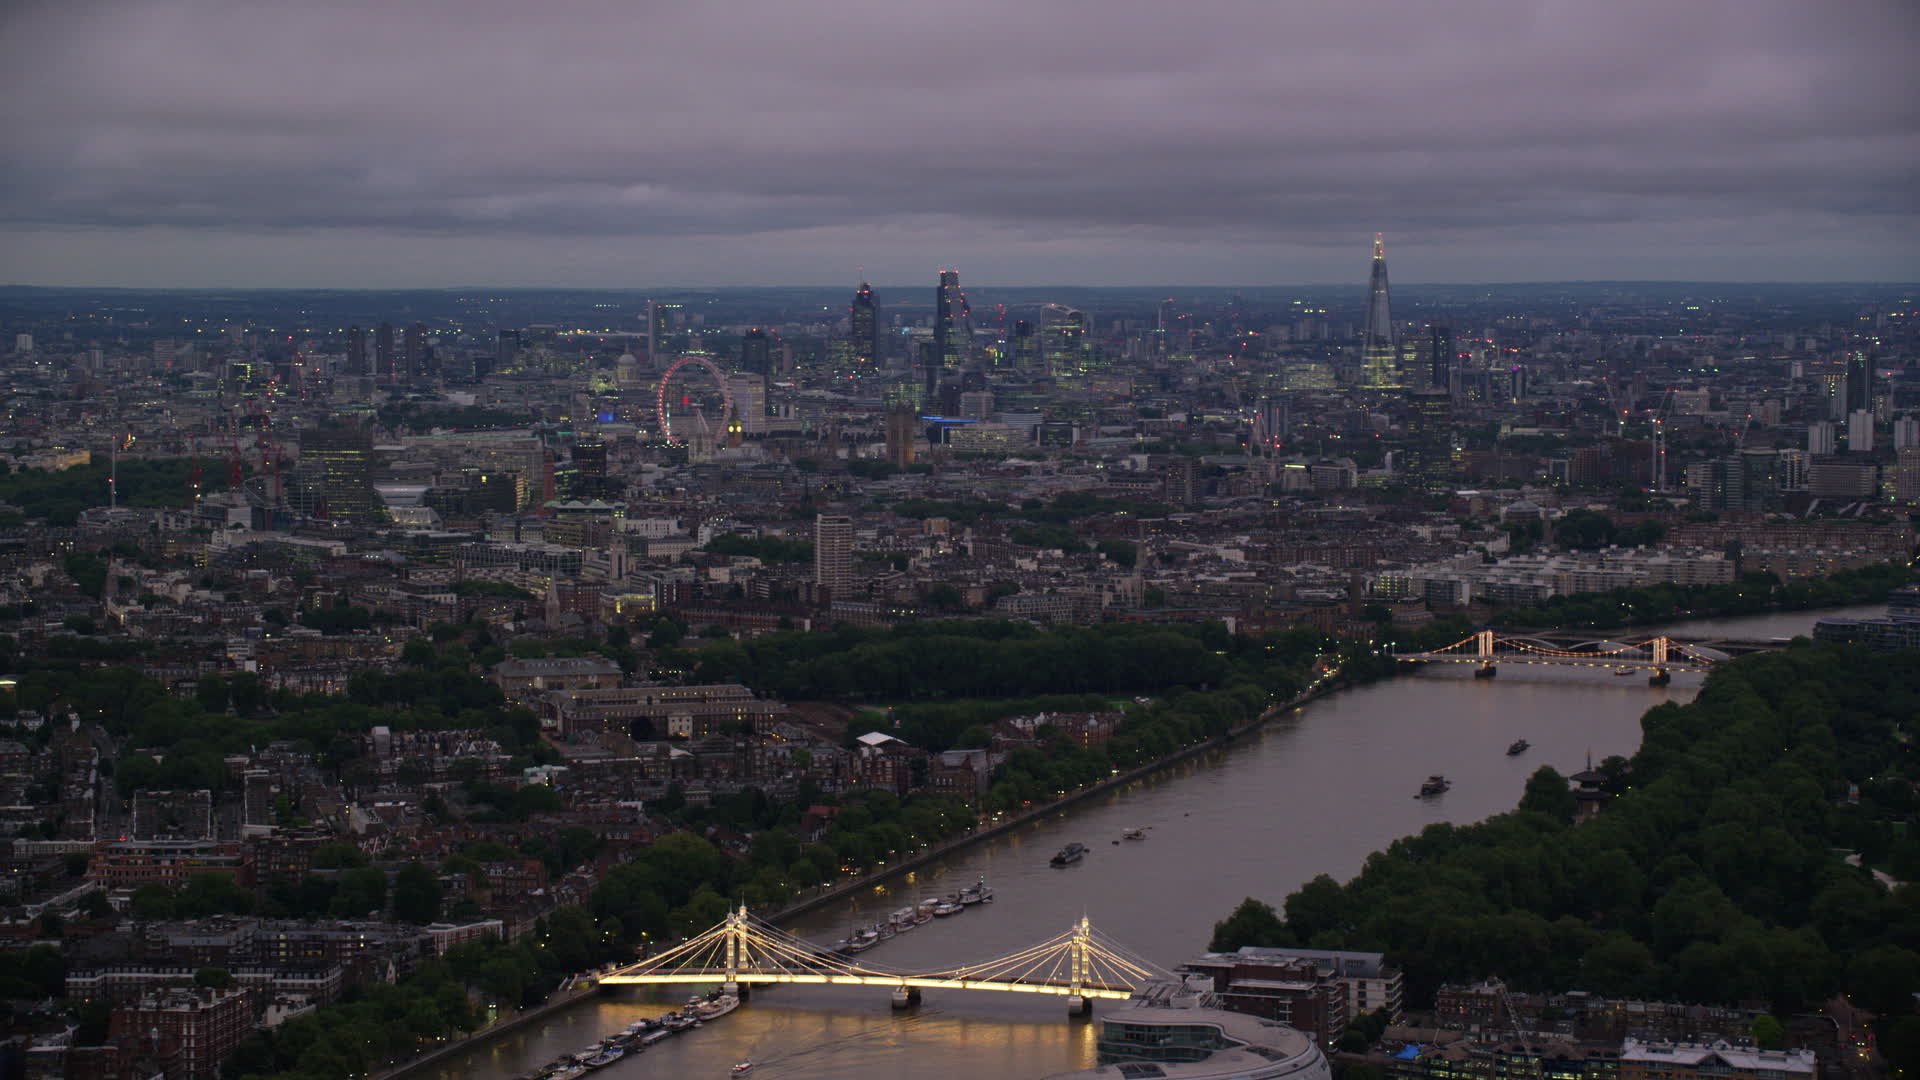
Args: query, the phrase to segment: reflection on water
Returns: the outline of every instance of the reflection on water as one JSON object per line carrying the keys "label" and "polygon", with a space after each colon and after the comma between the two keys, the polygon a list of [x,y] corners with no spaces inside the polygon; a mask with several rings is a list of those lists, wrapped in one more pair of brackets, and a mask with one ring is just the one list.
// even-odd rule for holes
{"label": "reflection on water", "polygon": [[[1214,924],[1246,895],[1275,902],[1320,872],[1344,880],[1359,871],[1367,854],[1437,821],[1472,822],[1515,806],[1529,774],[1544,763],[1569,774],[1610,754],[1630,754],[1639,744],[1639,716],[1654,703],[1691,700],[1702,677],[1678,672],[1667,689],[1593,669],[1511,666],[1493,680],[1473,680],[1471,665],[1432,665],[1414,676],[1343,692],[1283,717],[1229,748],[1201,756],[793,922],[791,931],[825,944],[912,901],[952,892],[984,875],[997,899],[897,936],[860,956],[867,966],[930,971],[1004,955],[1063,931],[1084,913],[1097,928],[1160,966],[1171,967],[1204,950]],[[1093,1025],[1067,1019],[1061,998],[964,991],[927,991],[919,1009],[895,1013],[884,988],[764,987],[736,1012],[599,1072],[624,1078],[724,1076],[735,1061],[755,1059],[754,1077],[945,1080],[1039,1077],[1093,1063]],[[647,997],[633,990],[572,1010],[439,1069],[440,1079],[521,1077],[558,1056],[683,1002],[690,987]],[[1758,638],[1802,634],[1817,614],[1714,621],[1704,632]],[[1070,840],[1087,844],[1091,853],[1074,867],[1051,868],[1047,858]],[[1452,778],[1453,789],[1435,799],[1416,798],[1420,780],[1435,772]],[[1508,758],[1505,747],[1520,736],[1532,743],[1526,754]],[[1145,841],[1121,842],[1125,828],[1148,828]]]}

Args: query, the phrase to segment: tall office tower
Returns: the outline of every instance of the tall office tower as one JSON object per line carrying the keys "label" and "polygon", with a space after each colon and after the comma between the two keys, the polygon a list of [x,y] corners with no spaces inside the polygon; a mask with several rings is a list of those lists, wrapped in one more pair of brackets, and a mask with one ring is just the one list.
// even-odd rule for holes
{"label": "tall office tower", "polygon": [[1176,318],[1173,307],[1174,301],[1169,297],[1158,302],[1156,306],[1155,354],[1163,356],[1171,351],[1170,341],[1175,329]]}
{"label": "tall office tower", "polygon": [[673,347],[671,336],[674,329],[677,315],[684,313],[684,304],[656,302],[648,300],[646,314],[646,336],[648,359],[656,363],[661,362]]}
{"label": "tall office tower", "polygon": [[347,348],[345,361],[343,367],[343,373],[351,375],[363,375],[369,373],[367,339],[365,330],[355,325],[348,328],[347,335]]}
{"label": "tall office tower", "polygon": [[1025,319],[1016,319],[1009,337],[1008,347],[1011,361],[1015,368],[1025,371],[1039,370],[1043,364],[1041,344],[1034,323]]}
{"label": "tall office tower", "polygon": [[1423,387],[1410,394],[1407,427],[1409,447],[1404,471],[1415,486],[1429,489],[1445,485],[1453,475],[1451,394],[1443,387]]}
{"label": "tall office tower", "polygon": [[939,284],[936,291],[936,302],[934,336],[935,354],[939,365],[945,369],[964,368],[970,362],[972,351],[972,328],[969,304],[959,284],[957,271],[944,270],[939,273]]}
{"label": "tall office tower", "polygon": [[1808,426],[1807,450],[1810,454],[1820,456],[1835,454],[1836,447],[1836,427],[1832,421],[1817,421]]}
{"label": "tall office tower", "polygon": [[405,373],[410,376],[419,376],[427,373],[427,351],[424,325],[417,322],[407,326],[403,333],[402,346]]}
{"label": "tall office tower", "polygon": [[300,460],[303,471],[317,488],[315,515],[357,526],[369,526],[385,522],[387,516],[384,503],[372,484],[372,441],[370,432],[359,426],[302,430],[300,437]]}
{"label": "tall office tower", "polygon": [[1442,323],[1434,323],[1429,328],[1430,348],[1430,364],[1428,385],[1433,388],[1450,389],[1452,368],[1455,353],[1451,327]]}
{"label": "tall office tower", "polygon": [[1874,448],[1874,415],[1870,409],[1862,408],[1853,411],[1848,418],[1847,439],[1847,448],[1849,453],[1859,454],[1872,452]]}
{"label": "tall office tower", "polygon": [[376,377],[390,380],[397,374],[395,366],[396,355],[394,329],[390,323],[382,322],[377,326],[375,347],[376,359],[374,373]]}
{"label": "tall office tower", "polygon": [[878,306],[870,284],[862,281],[853,297],[849,309],[849,322],[850,356],[855,365],[866,368],[878,365],[882,360]]}
{"label": "tall office tower", "polygon": [[1871,410],[1873,406],[1871,379],[1872,375],[1868,357],[1864,351],[1856,350],[1849,354],[1846,364],[1845,386],[1846,401],[1845,410],[1848,414],[1860,410]]}
{"label": "tall office tower", "polygon": [[739,370],[743,373],[758,375],[764,378],[772,374],[771,340],[764,329],[756,327],[747,330],[742,340]]}
{"label": "tall office tower", "polygon": [[1043,373],[1070,374],[1086,369],[1090,343],[1088,337],[1088,319],[1084,312],[1056,304],[1049,304],[1043,310],[1044,323],[1041,344]]}
{"label": "tall office tower", "polygon": [[729,396],[733,403],[742,434],[748,436],[764,435],[768,429],[767,377],[755,373],[743,372],[728,376],[726,383]]}
{"label": "tall office tower", "polygon": [[487,372],[476,372],[476,378],[483,378],[488,374],[513,370],[517,363],[517,357],[522,345],[522,335],[518,329],[503,329],[498,332],[495,354],[491,370]]}
{"label": "tall office tower", "polygon": [[846,595],[851,586],[853,578],[853,559],[852,555],[853,523],[850,516],[821,514],[816,517],[815,544],[815,583],[829,590],[829,598],[840,598]]}
{"label": "tall office tower", "polygon": [[1398,348],[1390,309],[1388,276],[1382,234],[1376,233],[1373,248],[1369,292],[1363,329],[1362,360],[1363,385],[1370,389],[1391,389],[1401,385],[1397,372]]}
{"label": "tall office tower", "polygon": [[887,410],[885,421],[885,443],[888,463],[898,469],[904,469],[914,463],[917,428],[917,418],[915,410],[905,404],[895,404]]}
{"label": "tall office tower", "polygon": [[1782,486],[1780,452],[1770,450],[1743,450],[1737,456],[1738,466],[1738,484],[1736,490],[1730,492],[1727,509],[1748,512],[1763,512],[1777,509]]}
{"label": "tall office tower", "polygon": [[608,477],[607,472],[608,452],[606,444],[595,436],[576,441],[571,448],[567,482],[563,487],[562,493],[573,498],[589,499],[603,497],[608,492]]}

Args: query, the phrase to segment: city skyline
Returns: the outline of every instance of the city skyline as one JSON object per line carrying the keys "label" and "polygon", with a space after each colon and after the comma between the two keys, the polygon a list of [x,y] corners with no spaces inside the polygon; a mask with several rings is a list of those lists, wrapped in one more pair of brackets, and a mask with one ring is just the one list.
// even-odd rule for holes
{"label": "city skyline", "polygon": [[0,283],[145,287],[657,287],[921,281],[942,265],[1003,285],[1352,281],[1354,247],[1385,231],[1400,281],[1454,283],[1540,280],[1897,281],[1920,279],[1920,217],[1913,208],[1920,97],[1905,57],[1920,38],[1920,17],[1902,3],[1613,5],[1492,2],[1457,11],[1324,3],[1269,13],[1209,5],[1124,13],[1068,3],[1036,11],[989,0],[935,33],[925,11],[846,2],[825,13],[779,7],[636,13],[616,5],[572,4],[533,15],[481,5],[331,6],[325,11],[186,3],[15,6],[0,22],[0,114],[12,136],[0,210]]}

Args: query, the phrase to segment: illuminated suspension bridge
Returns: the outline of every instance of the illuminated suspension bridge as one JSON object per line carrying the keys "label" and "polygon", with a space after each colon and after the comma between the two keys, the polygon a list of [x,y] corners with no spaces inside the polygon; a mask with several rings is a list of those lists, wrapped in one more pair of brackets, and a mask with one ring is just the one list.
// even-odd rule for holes
{"label": "illuminated suspension bridge", "polygon": [[1084,916],[1067,931],[1007,955],[946,970],[926,972],[897,971],[863,964],[794,936],[748,913],[744,906],[713,928],[653,957],[596,978],[602,986],[720,983],[732,994],[754,985],[777,984],[846,985],[890,988],[896,1008],[917,1003],[922,989],[963,989],[1065,996],[1070,1013],[1084,1013],[1093,999],[1125,1000],[1146,981],[1169,975],[1096,931]]}
{"label": "illuminated suspension bridge", "polygon": [[1730,658],[1727,652],[1663,636],[1632,643],[1604,640],[1575,642],[1528,635],[1503,636],[1497,631],[1487,628],[1445,647],[1423,652],[1393,652],[1396,661],[1470,663],[1481,665],[1481,674],[1492,675],[1500,663],[1604,667],[1618,671],[1645,670],[1653,672],[1656,679],[1664,679],[1670,671],[1704,671],[1713,664]]}

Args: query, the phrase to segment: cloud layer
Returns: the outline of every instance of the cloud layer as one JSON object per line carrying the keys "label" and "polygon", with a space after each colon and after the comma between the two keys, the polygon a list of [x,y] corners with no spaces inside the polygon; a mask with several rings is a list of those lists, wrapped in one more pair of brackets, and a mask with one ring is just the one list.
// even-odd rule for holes
{"label": "cloud layer", "polygon": [[0,280],[149,284],[647,284],[844,281],[863,263],[873,277],[919,279],[944,262],[1002,283],[1335,280],[1357,276],[1369,232],[1388,231],[1402,280],[1622,277],[1920,279],[1920,79],[1912,62],[1920,18],[1908,0],[1609,0],[1304,0],[1298,3],[980,0],[957,4],[734,0],[518,4],[473,0],[298,3],[80,2],[12,4],[0,18]]}

